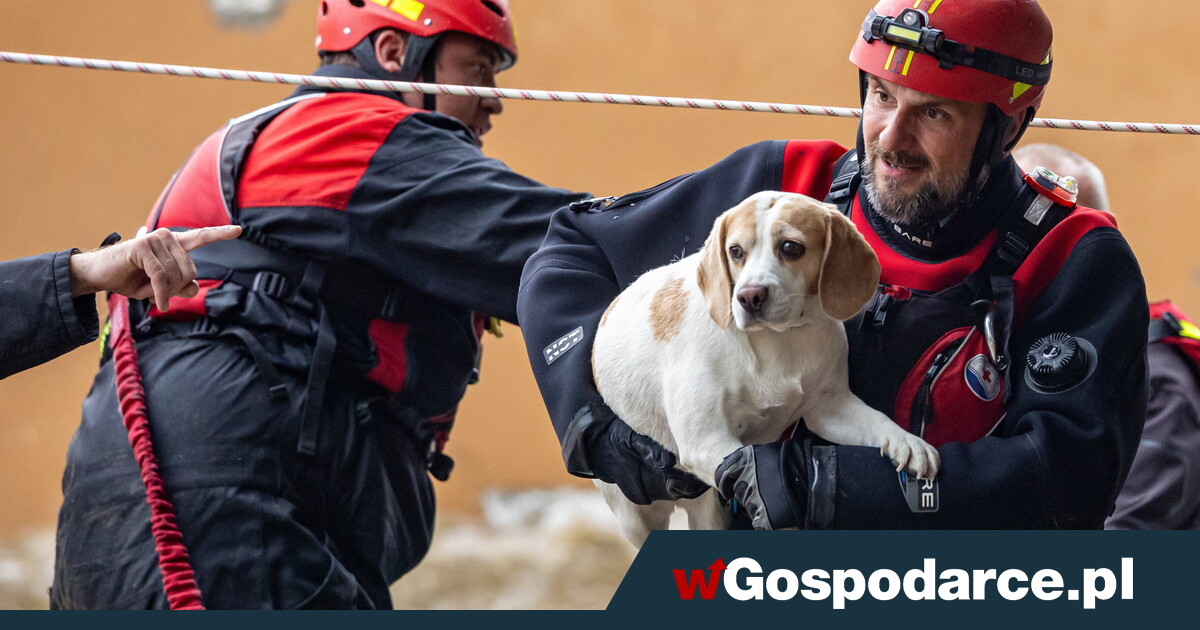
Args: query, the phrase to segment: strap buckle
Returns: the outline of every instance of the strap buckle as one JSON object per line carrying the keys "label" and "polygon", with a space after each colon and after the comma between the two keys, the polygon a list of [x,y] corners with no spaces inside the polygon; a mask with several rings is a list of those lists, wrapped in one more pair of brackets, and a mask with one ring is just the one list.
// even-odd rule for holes
{"label": "strap buckle", "polygon": [[405,300],[400,289],[394,288],[386,293],[378,314],[381,317],[389,321],[400,321]]}
{"label": "strap buckle", "polygon": [[273,298],[280,299],[285,298],[289,291],[289,283],[286,277],[281,274],[270,271],[260,271],[255,274],[251,287],[252,290],[264,293]]}
{"label": "strap buckle", "polygon": [[1023,239],[1015,233],[1010,231],[1005,233],[1003,240],[996,251],[998,258],[1010,266],[1014,270],[1024,261],[1030,249],[1029,244]]}

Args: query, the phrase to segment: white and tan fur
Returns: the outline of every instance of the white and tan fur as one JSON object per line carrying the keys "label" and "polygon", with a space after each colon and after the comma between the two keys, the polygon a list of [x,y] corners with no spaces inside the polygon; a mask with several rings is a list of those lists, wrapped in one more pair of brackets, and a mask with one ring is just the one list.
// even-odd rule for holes
{"label": "white and tan fur", "polygon": [[[832,206],[798,194],[763,191],[719,216],[701,252],[645,273],[616,298],[602,317],[593,348],[593,370],[596,384],[607,404],[635,430],[658,441],[678,456],[678,466],[710,485],[723,458],[744,445],[773,442],[801,417],[812,432],[833,443],[877,447],[900,467],[932,478],[939,464],[937,451],[861,401],[848,388],[847,341],[842,323],[857,313],[873,293],[880,274],[878,260],[855,226]],[[728,510],[720,506],[714,491],[695,499],[639,506],[627,500],[615,485],[596,482],[628,539],[638,547],[652,529],[665,529],[676,502],[685,509],[692,529],[722,529],[728,527]]]}

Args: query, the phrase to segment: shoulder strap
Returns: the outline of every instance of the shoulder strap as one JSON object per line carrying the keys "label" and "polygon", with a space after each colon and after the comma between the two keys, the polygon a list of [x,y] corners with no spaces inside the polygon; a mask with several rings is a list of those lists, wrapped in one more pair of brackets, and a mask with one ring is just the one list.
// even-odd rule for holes
{"label": "shoulder strap", "polygon": [[834,204],[844,216],[849,217],[851,213],[851,207],[862,177],[859,173],[857,151],[852,149],[841,156],[834,164],[833,177],[829,192],[825,201]]}
{"label": "shoulder strap", "polygon": [[1073,210],[1073,205],[1063,205],[1053,198],[1042,194],[1027,179],[1016,199],[1016,207],[1025,209],[1022,214],[1008,213],[998,227],[999,237],[982,265],[966,280],[978,296],[990,294],[991,300],[980,299],[974,304],[985,309],[984,332],[991,358],[997,369],[1004,372],[1011,364],[1008,346],[1015,308],[1015,297],[1013,275],[1045,236]]}
{"label": "shoulder strap", "polygon": [[1164,313],[1163,318],[1155,318],[1150,320],[1148,332],[1148,343],[1150,344],[1162,341],[1167,338],[1174,337],[1179,335],[1179,327],[1171,324],[1167,319],[1176,320],[1170,313]]}

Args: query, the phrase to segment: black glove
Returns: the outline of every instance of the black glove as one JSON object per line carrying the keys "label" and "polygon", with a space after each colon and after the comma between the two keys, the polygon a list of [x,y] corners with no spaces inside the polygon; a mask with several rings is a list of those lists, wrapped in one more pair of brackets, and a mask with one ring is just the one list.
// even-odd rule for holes
{"label": "black glove", "polygon": [[574,462],[566,443],[563,448],[569,470],[575,474],[589,474],[603,481],[617,485],[629,500],[640,505],[646,505],[654,501],[698,497],[710,488],[696,477],[675,468],[676,456],[654,440],[636,432],[604,405],[588,405],[577,414],[575,423],[581,435],[587,463]]}
{"label": "black glove", "polygon": [[[814,447],[806,440],[743,447],[726,457],[715,473],[717,491],[727,501],[737,501],[737,509],[744,510],[756,529],[764,530],[802,527],[806,528],[827,526],[832,518],[833,490],[836,486],[836,450],[831,446]],[[811,482],[814,478],[819,482],[814,488]]]}

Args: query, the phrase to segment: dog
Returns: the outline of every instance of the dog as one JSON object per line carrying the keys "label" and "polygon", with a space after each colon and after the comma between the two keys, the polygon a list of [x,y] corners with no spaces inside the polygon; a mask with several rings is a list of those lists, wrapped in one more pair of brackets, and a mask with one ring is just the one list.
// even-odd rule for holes
{"label": "dog", "polygon": [[[612,410],[636,431],[653,438],[677,455],[678,467],[713,486],[715,470],[725,457],[742,446],[776,441],[800,418],[813,433],[833,443],[877,447],[901,470],[907,468],[923,478],[933,478],[941,461],[936,450],[854,396],[848,388],[847,341],[842,322],[854,316],[873,294],[881,273],[877,257],[852,223],[832,206],[803,195],[770,191],[757,193],[719,216],[701,251],[643,274],[615,298],[602,316],[593,346],[592,366],[596,387]],[[596,482],[627,538],[638,548],[652,529],[665,529],[676,504],[685,509],[691,529],[726,529],[731,517],[712,491],[691,500],[659,501],[643,507],[627,500],[616,485]]]}

